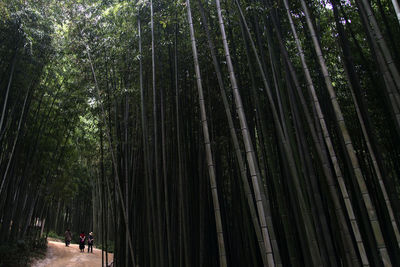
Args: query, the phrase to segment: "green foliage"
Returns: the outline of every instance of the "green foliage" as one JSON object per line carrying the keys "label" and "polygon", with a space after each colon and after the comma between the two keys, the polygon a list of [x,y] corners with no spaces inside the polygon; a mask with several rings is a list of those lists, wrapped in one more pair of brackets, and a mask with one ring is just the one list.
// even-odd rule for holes
{"label": "green foliage", "polygon": [[[114,181],[115,175],[110,150],[115,152],[118,172],[123,181],[125,146],[129,147],[129,170],[130,187],[131,217],[143,215],[149,197],[145,189],[139,79],[139,58],[143,60],[145,118],[151,121],[152,73],[149,1],[105,0],[51,0],[21,1],[5,0],[0,2],[0,88],[5,92],[12,62],[15,58],[16,71],[11,85],[10,102],[6,110],[4,137],[0,144],[0,170],[4,169],[16,135],[18,122],[24,95],[29,92],[29,108],[25,115],[14,164],[9,188],[19,188],[18,180],[23,185],[21,195],[37,195],[38,204],[34,214],[48,217],[49,237],[64,240],[63,236],[56,235],[70,225],[74,233],[93,226],[92,212],[100,214],[99,196],[103,186],[109,202],[108,213],[111,209],[120,216]],[[202,140],[190,42],[188,35],[185,1],[166,1],[154,1],[154,29],[156,37],[156,87],[163,90],[165,115],[166,144],[162,149],[166,154],[168,184],[151,182],[173,194],[170,207],[177,207],[178,176],[176,135],[182,138],[184,174],[191,178],[185,181],[185,201],[196,204],[205,220],[200,223],[212,228],[212,214],[208,214],[210,195],[206,189]],[[246,48],[241,31],[238,13],[232,1],[223,1],[224,16],[231,53],[252,137],[266,178],[264,182],[274,198],[277,191],[269,183],[275,179],[283,192],[290,192],[284,169],[286,163],[277,144],[274,125],[270,117],[270,109],[260,75],[256,70],[252,78],[246,56]],[[237,181],[239,175],[215,75],[200,18],[197,1],[192,1],[195,32],[199,53],[200,68],[204,79],[204,86],[217,173],[225,227],[231,232],[228,239],[241,249],[241,238],[249,248],[252,236],[246,237],[234,234],[250,231],[245,223],[231,220],[239,209],[238,199],[242,189]],[[388,172],[398,183],[398,146],[380,85],[383,81],[356,6],[349,1],[340,1],[347,18],[341,17],[345,30],[349,36],[352,53],[372,122],[372,129],[381,148]],[[283,58],[270,19],[270,11],[278,13],[282,35],[304,92],[307,84],[301,73],[302,67],[283,5],[278,1],[241,1],[254,38],[260,38],[257,49],[264,54],[268,79],[277,83],[284,99],[293,82],[286,76],[288,71]],[[308,1],[331,78],[352,137],[357,140],[356,148],[360,153],[365,151],[346,76],[333,12],[326,1]],[[318,95],[321,100],[337,150],[341,153],[340,141],[324,84],[299,1],[290,1],[291,10]],[[399,50],[400,39],[399,28],[388,1],[383,1],[383,14],[373,0],[373,7],[386,36],[393,37],[391,47],[393,51]],[[232,99],[215,8],[214,1],[202,1],[206,8],[222,69],[230,103]],[[44,240],[34,238],[14,246],[0,248],[0,260],[8,253],[21,256],[21,264],[26,263],[31,251],[45,248]],[[252,85],[258,90],[260,103],[259,111],[266,116],[266,133],[257,118],[255,104],[250,92]],[[290,218],[293,207],[289,203],[287,212],[273,197],[271,206],[275,208],[274,223],[281,224],[281,213]],[[176,106],[174,49],[177,45],[179,115],[175,114]],[[100,181],[100,127],[103,139],[105,179],[109,184]],[[287,113],[288,134],[293,134],[295,117],[286,105],[280,112]],[[318,176],[322,174],[314,148],[310,145],[312,166]],[[188,229],[198,229],[196,211],[190,210],[191,218],[186,221]],[[135,225],[147,230],[155,226],[141,218],[133,218]],[[142,56],[138,49],[138,17],[142,24]],[[273,77],[270,55],[276,55],[278,77]],[[129,102],[128,127],[124,121],[125,96]],[[91,68],[89,63],[93,64],[100,92],[98,98]],[[117,250],[123,234],[107,247],[112,251]],[[181,132],[177,134],[176,118],[182,119]],[[122,133],[124,126],[129,130],[127,145]],[[270,30],[273,47],[269,47],[266,37]],[[298,169],[307,173],[298,156]],[[365,169],[369,181],[374,177],[370,169]],[[280,228],[279,233],[283,241],[286,229]],[[260,28],[260,36],[255,36],[256,22]],[[147,125],[149,132],[154,129],[153,121]],[[330,208],[329,199],[324,199],[326,209]],[[141,233],[133,232],[134,238],[142,238]],[[346,166],[346,160],[339,157],[341,165]],[[246,204],[240,204],[240,210],[246,211]],[[199,241],[189,243],[213,242],[207,239]],[[176,218],[186,220],[177,211]],[[6,200],[2,198],[0,204],[1,210]],[[104,106],[104,115],[100,108],[100,101]],[[96,238],[96,246],[100,246],[100,238]],[[321,192],[325,186],[321,177]],[[149,136],[150,143],[154,142],[154,136]],[[302,241],[293,236],[294,243]],[[280,241],[282,247],[291,245]],[[298,148],[300,144],[294,143],[292,148]],[[111,227],[125,229],[118,224]],[[106,117],[107,128],[101,115]],[[388,26],[382,21],[388,18]],[[216,251],[211,247],[206,252]],[[239,127],[235,116],[234,123]]]}
{"label": "green foliage", "polygon": [[0,245],[0,267],[24,267],[28,266],[33,259],[42,258],[44,257],[46,252],[47,246],[47,240],[44,238],[36,240],[19,240],[15,243],[6,244]]}
{"label": "green foliage", "polygon": [[57,239],[63,242],[64,240],[64,236],[59,235],[55,232],[51,230],[50,232],[49,230],[48,237],[51,238]]}
{"label": "green foliage", "polygon": [[[114,253],[115,251],[115,245],[114,241],[108,240],[107,243],[107,249],[108,253]],[[97,240],[94,246],[99,249],[103,249],[104,248],[105,251],[106,247],[105,246],[103,247],[99,240]]]}
{"label": "green foliage", "polygon": [[27,266],[27,265],[29,261],[29,254],[28,254],[26,249],[22,249],[15,245],[12,246],[8,245],[1,245],[0,248],[0,266],[3,267],[9,267],[13,266],[18,267]]}

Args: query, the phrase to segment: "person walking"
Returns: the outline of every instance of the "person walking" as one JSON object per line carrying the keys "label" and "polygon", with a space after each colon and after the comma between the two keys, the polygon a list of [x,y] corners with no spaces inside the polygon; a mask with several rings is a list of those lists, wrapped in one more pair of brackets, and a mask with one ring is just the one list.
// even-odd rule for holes
{"label": "person walking", "polygon": [[87,250],[88,254],[90,250],[91,253],[93,253],[93,249],[94,239],[93,234],[94,233],[90,232],[88,238],[88,252]]}
{"label": "person walking", "polygon": [[85,247],[85,243],[86,237],[83,231],[82,231],[79,238],[80,238],[79,241],[79,247],[81,252],[84,252]]}
{"label": "person walking", "polygon": [[65,233],[65,243],[67,247],[69,246],[72,239],[72,235],[70,231],[70,229],[67,229]]}

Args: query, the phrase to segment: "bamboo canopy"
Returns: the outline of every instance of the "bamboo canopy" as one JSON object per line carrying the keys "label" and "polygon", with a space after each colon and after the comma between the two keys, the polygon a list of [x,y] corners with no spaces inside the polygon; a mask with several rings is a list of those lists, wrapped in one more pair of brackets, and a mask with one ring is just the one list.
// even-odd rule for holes
{"label": "bamboo canopy", "polygon": [[0,236],[0,266],[15,266],[18,254],[27,253],[21,266],[28,266],[31,252],[46,248],[47,237],[63,238],[66,229],[71,229],[73,238],[82,232],[94,232],[95,245],[102,249],[102,264],[127,267],[239,267],[246,266],[281,267],[400,266],[400,13],[398,0],[323,0],[209,0],[146,0],[26,1],[4,0],[0,5]]}

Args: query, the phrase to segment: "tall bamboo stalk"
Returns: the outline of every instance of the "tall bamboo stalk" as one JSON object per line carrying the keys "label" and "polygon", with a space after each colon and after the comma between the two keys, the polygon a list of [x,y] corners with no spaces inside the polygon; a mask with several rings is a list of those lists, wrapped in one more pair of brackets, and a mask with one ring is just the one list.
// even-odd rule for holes
{"label": "tall bamboo stalk", "polygon": [[236,110],[239,117],[239,121],[241,126],[241,130],[246,152],[246,156],[253,185],[253,187],[256,203],[260,224],[262,230],[263,238],[266,249],[268,265],[271,267],[276,265],[275,264],[273,253],[270,240],[269,231],[267,228],[264,210],[261,195],[261,190],[258,183],[256,161],[255,155],[244,111],[241,97],[239,92],[237,83],[226,37],[225,28],[220,5],[220,0],[215,0],[216,4],[219,23],[225,55],[229,72],[229,76],[233,91],[234,101],[235,99]]}
{"label": "tall bamboo stalk", "polygon": [[397,0],[393,0],[390,2],[392,2],[395,12],[396,15],[400,25],[400,8]]}
{"label": "tall bamboo stalk", "polygon": [[[333,167],[342,195],[350,221],[362,262],[363,266],[369,266],[369,264],[359,227],[355,217],[353,207],[349,197],[340,166],[339,165],[334,147],[332,143],[325,119],[318,99],[308,66],[305,59],[305,55],[296,31],[290,11],[288,1],[284,0],[284,2],[291,28],[296,44],[297,50],[300,57],[303,69],[307,82],[307,87],[313,103],[321,129],[323,133],[323,137],[326,144]],[[339,201],[337,198],[335,184],[332,180],[328,170],[327,175],[329,188],[337,210],[339,213],[338,217],[344,231],[345,240],[346,240],[351,249],[351,238],[348,233],[347,227],[347,223],[339,218],[343,218]],[[356,257],[352,256],[352,260],[356,261]],[[317,140],[315,136],[313,140]]]}
{"label": "tall bamboo stalk", "polygon": [[265,74],[263,70],[261,61],[259,57],[247,23],[239,3],[237,0],[235,1],[244,24],[244,27],[250,41],[251,47],[256,58],[258,68],[261,75],[264,86],[265,87],[272,113],[279,140],[288,162],[289,172],[293,182],[300,209],[300,215],[303,221],[305,230],[305,234],[308,244],[312,262],[316,266],[320,266],[322,265],[320,252],[319,252],[315,234],[309,214],[307,205],[301,187],[295,161],[292,150],[283,132],[282,124],[281,124],[273,98],[272,93]]}
{"label": "tall bamboo stalk", "polygon": [[[400,78],[396,77],[397,69],[395,65],[393,68],[393,62],[389,51],[377,24],[376,23],[375,18],[368,4],[366,8],[363,3],[356,1],[361,18],[366,29],[367,36],[372,50],[374,51],[378,65],[382,73],[384,82],[386,85],[384,92],[388,103],[390,104],[390,110],[392,114],[394,121],[395,127],[399,135],[400,133]],[[384,58],[386,53],[386,59]]]}
{"label": "tall bamboo stalk", "polygon": [[351,93],[353,101],[360,124],[362,132],[373,167],[380,189],[382,193],[386,208],[388,212],[398,246],[400,247],[400,235],[398,226],[394,216],[393,208],[388,195],[383,179],[383,175],[380,167],[378,163],[376,154],[372,147],[371,140],[367,130],[367,124],[369,117],[362,112],[359,104],[359,100],[357,100],[354,87],[361,87],[361,86],[358,80],[358,76],[354,69],[354,65],[349,62],[352,58],[349,48],[348,42],[344,35],[343,25],[340,23],[337,12],[338,13],[335,0],[333,0],[332,4],[339,35],[343,49],[344,70],[348,79],[349,89]]}
{"label": "tall bamboo stalk", "polygon": [[190,5],[190,0],[186,0],[188,20],[189,25],[193,56],[194,64],[199,97],[199,101],[204,141],[206,153],[206,159],[208,167],[210,182],[211,189],[213,201],[216,224],[218,243],[220,263],[220,267],[226,267],[227,263],[225,245],[221,215],[219,202],[218,195],[216,178],[214,161],[213,159],[209,134],[207,118],[206,114],[205,101],[203,93],[202,83],[199,64],[195,37]]}
{"label": "tall bamboo stalk", "polygon": [[[17,58],[16,54],[15,54],[12,62],[10,74],[8,83],[7,85],[6,94],[4,98],[2,113],[0,121],[0,133],[1,133],[4,120],[6,112],[6,108],[8,104],[8,98],[12,82],[14,73],[16,60]],[[1,189],[0,192],[1,194]],[[1,138],[1,135],[0,137]],[[1,142],[1,139],[0,140]]]}
{"label": "tall bamboo stalk", "polygon": [[154,213],[158,215],[156,219],[157,223],[157,232],[158,250],[159,256],[158,254],[159,263],[160,267],[162,267],[164,263],[162,259],[163,243],[162,227],[161,212],[161,202],[160,177],[159,151],[159,146],[158,141],[159,137],[158,130],[158,115],[156,81],[155,57],[156,55],[155,49],[154,26],[154,19],[153,2],[154,1],[150,0],[150,19],[151,36],[152,72],[152,79],[153,101],[153,124],[154,134],[153,138],[154,148],[154,161],[155,177],[154,177],[156,189],[156,203],[154,208],[158,211]]}
{"label": "tall bamboo stalk", "polygon": [[382,52],[385,61],[395,82],[397,90],[396,91],[396,98],[399,104],[400,98],[399,99],[400,88],[400,75],[397,67],[384,38],[379,27],[372,10],[369,2],[365,0],[356,0],[357,3],[362,6],[372,30],[373,36]]}
{"label": "tall bamboo stalk", "polygon": [[378,248],[380,252],[382,261],[385,266],[391,266],[391,262],[388,253],[376,212],[372,202],[362,173],[359,164],[350,136],[347,129],[341,109],[337,100],[336,93],[333,87],[318,39],[315,32],[306,3],[302,0],[301,1],[302,6],[306,19],[307,23],[318,59],[319,64],[324,77],[325,83],[329,93],[331,102],[338,127],[345,145],[346,151],[350,159],[352,171],[356,178],[364,203],[367,209],[369,219]]}
{"label": "tall bamboo stalk", "polygon": [[[263,154],[264,146],[264,137],[266,130],[266,122],[264,114],[261,108],[260,98],[258,93],[256,87],[255,77],[250,55],[250,50],[247,38],[246,37],[244,27],[242,19],[240,25],[240,26],[245,45],[246,56],[249,67],[249,73],[251,80],[251,95],[255,106],[256,120],[257,129],[261,150]],[[261,190],[261,197],[263,204],[265,214],[266,218],[266,224],[269,231],[270,235],[271,246],[274,253],[274,258],[276,266],[282,266],[282,263],[279,249],[276,237],[275,227],[272,221],[271,206],[271,202],[269,194],[269,190],[264,184],[261,174],[259,166],[256,161],[256,172],[258,180]],[[276,96],[278,105],[282,104],[280,94],[277,94]],[[262,62],[263,70],[266,70],[266,66],[265,62]],[[267,177],[268,180],[270,177]]]}
{"label": "tall bamboo stalk", "polygon": [[[21,128],[25,114],[25,110],[27,106],[26,104],[27,104],[28,97],[30,94],[32,86],[30,86],[27,91],[25,96],[23,105],[18,123],[18,127],[17,130],[15,138],[14,136],[14,141],[12,145],[12,149],[9,156],[4,174],[3,173],[2,181],[0,187],[0,195],[1,195],[5,181],[6,181],[10,168],[12,161],[14,158],[16,146],[21,132]],[[8,89],[7,92],[8,94]]]}
{"label": "tall bamboo stalk", "polygon": [[224,107],[228,122],[230,133],[234,147],[235,154],[238,162],[240,174],[242,181],[253,224],[256,234],[258,241],[259,248],[261,253],[264,264],[264,266],[267,266],[266,249],[263,239],[259,222],[257,217],[257,213],[254,204],[253,199],[253,195],[251,191],[249,183],[247,179],[247,172],[245,164],[239,144],[239,142],[234,125],[231,112],[229,105],[227,96],[225,91],[225,87],[223,81],[221,70],[217,59],[215,46],[210,34],[209,27],[207,19],[205,15],[204,9],[200,0],[198,0],[200,12],[202,19],[204,28],[207,36],[208,44],[212,58],[215,71],[217,78]]}
{"label": "tall bamboo stalk", "polygon": [[[123,216],[125,225],[125,229],[128,233],[128,242],[130,250],[131,258],[133,266],[136,266],[135,257],[129,227],[128,220],[128,216],[126,212],[125,205],[119,179],[117,163],[116,158],[112,144],[111,138],[110,131],[106,131],[108,137],[109,147],[111,155],[115,173],[114,180],[116,184],[116,189],[121,203],[122,211]],[[99,104],[101,108],[101,112],[104,125],[107,125],[105,113],[103,104],[101,100],[101,95],[96,76],[93,64],[91,58],[89,45],[86,44],[86,50],[94,81],[96,89]]]}

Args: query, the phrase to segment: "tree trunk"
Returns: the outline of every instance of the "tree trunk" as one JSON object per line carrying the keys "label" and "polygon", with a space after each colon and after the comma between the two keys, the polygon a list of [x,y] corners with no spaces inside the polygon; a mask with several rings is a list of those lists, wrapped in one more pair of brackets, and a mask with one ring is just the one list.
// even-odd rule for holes
{"label": "tree trunk", "polygon": [[385,266],[390,266],[391,262],[388,253],[376,212],[372,202],[362,173],[356,156],[354,151],[355,151],[346,126],[342,112],[337,100],[336,94],[334,90],[322,52],[310,17],[308,9],[304,0],[301,0],[301,2],[309,30],[310,30],[313,43],[325,81],[326,87],[327,87],[337,124],[344,142],[347,154],[351,162],[351,168],[356,179],[365,205],[367,209],[369,220],[371,224],[378,248],[380,252],[382,261]]}
{"label": "tree trunk", "polygon": [[209,135],[208,125],[205,106],[205,100],[203,94],[202,82],[201,77],[198,59],[196,43],[195,37],[190,6],[190,1],[186,0],[188,19],[193,55],[194,65],[196,76],[199,97],[199,101],[201,116],[205,149],[210,181],[216,224],[220,264],[221,267],[226,267],[227,263],[223,230],[222,221],[218,196],[217,185],[214,160],[213,160]]}

